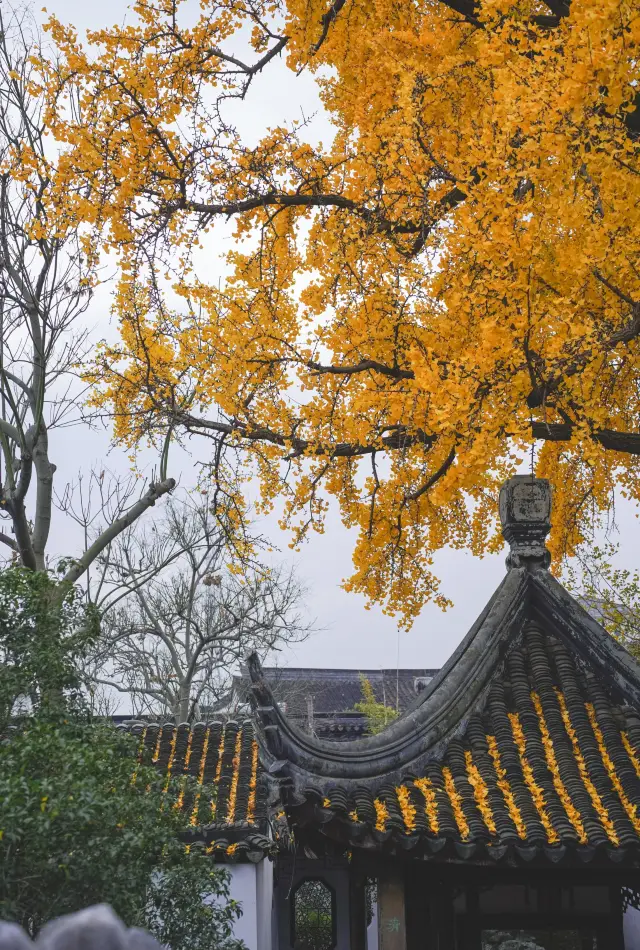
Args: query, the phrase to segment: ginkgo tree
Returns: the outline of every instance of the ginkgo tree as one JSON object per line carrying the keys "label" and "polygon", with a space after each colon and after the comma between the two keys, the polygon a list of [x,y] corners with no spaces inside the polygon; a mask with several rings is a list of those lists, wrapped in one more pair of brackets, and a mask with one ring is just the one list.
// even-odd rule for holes
{"label": "ginkgo tree", "polygon": [[[429,596],[442,600],[431,566],[432,553],[444,545],[468,546],[478,554],[496,547],[495,504],[497,487],[540,439],[534,466],[556,486],[551,545],[556,562],[576,548],[619,490],[639,500],[640,116],[638,105],[640,10],[631,0],[414,0],[202,0],[196,15],[179,0],[138,0],[126,25],[95,31],[82,47],[73,29],[52,18],[48,26],[58,57],[40,59],[40,87],[49,100],[47,123],[63,148],[56,176],[58,218],[80,225],[93,251],[116,252],[120,277],[114,305],[122,327],[120,345],[102,347],[90,372],[96,402],[115,414],[117,438],[129,445],[199,433],[212,440],[212,476],[223,490],[242,494],[241,476],[258,472],[265,507],[282,498],[295,545],[311,527],[319,530],[332,497],[346,525],[358,529],[350,587],[410,620]],[[304,122],[265,129],[259,140],[246,141],[233,124],[255,84],[280,81],[283,59],[289,71],[311,73],[335,133],[324,147],[312,144]],[[218,221],[233,219],[235,236],[221,281],[206,252]]]}

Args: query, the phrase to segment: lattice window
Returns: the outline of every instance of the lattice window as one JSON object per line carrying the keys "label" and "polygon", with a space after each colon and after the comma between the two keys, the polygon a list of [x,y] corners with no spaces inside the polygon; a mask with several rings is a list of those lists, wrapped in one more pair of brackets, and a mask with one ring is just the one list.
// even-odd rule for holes
{"label": "lattice window", "polygon": [[336,927],[335,894],[332,888],[320,879],[308,879],[301,882],[294,891],[292,902],[292,943],[295,950],[332,950],[336,943]]}
{"label": "lattice window", "polygon": [[377,879],[367,879],[365,885],[365,902],[366,926],[369,927],[373,920],[374,913],[377,903],[377,889],[378,891]]}
{"label": "lattice window", "polygon": [[626,887],[622,887],[621,891],[622,901],[622,908],[624,912],[629,907],[640,910],[640,892],[634,888]]}

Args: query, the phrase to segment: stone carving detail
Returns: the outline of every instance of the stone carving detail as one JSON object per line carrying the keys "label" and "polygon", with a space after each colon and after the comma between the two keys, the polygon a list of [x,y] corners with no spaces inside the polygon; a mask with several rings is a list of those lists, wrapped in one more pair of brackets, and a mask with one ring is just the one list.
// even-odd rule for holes
{"label": "stone carving detail", "polygon": [[550,562],[550,555],[544,542],[551,528],[551,487],[548,479],[539,479],[529,475],[517,475],[506,481],[500,492],[499,510],[504,536],[511,549],[506,561],[507,568],[526,567],[533,569],[548,569]]}

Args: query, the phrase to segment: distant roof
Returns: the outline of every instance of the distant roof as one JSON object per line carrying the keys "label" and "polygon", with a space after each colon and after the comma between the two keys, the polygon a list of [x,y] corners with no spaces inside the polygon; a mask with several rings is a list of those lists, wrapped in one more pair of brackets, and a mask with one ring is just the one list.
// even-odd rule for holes
{"label": "distant roof", "polygon": [[[439,670],[431,668],[391,669],[344,669],[297,667],[264,667],[263,674],[273,691],[275,697],[290,719],[303,726],[308,725],[309,719],[313,715],[314,730],[320,738],[353,738],[366,732],[366,718],[355,710],[355,705],[363,700],[362,683],[363,676],[371,684],[376,700],[401,713],[407,710]],[[249,700],[250,678],[246,670],[233,680],[236,693]]]}

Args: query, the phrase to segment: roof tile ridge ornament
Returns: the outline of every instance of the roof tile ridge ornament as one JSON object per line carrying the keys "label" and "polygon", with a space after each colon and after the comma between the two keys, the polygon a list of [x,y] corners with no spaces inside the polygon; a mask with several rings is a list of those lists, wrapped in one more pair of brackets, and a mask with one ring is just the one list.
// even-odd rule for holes
{"label": "roof tile ridge ornament", "polygon": [[270,686],[265,678],[261,663],[257,652],[253,651],[246,658],[246,664],[251,679],[250,702],[263,732],[270,752],[277,760],[268,764],[268,771],[272,774],[279,772],[281,767],[286,763],[279,760],[283,753],[283,746],[276,701]]}
{"label": "roof tile ridge ornament", "polygon": [[514,476],[505,482],[500,490],[499,501],[499,510],[503,536],[511,548],[506,560],[507,569],[524,568],[531,570],[547,570],[551,562],[551,556],[546,546],[545,540],[551,528],[552,490],[549,480],[540,478],[528,474]]}

